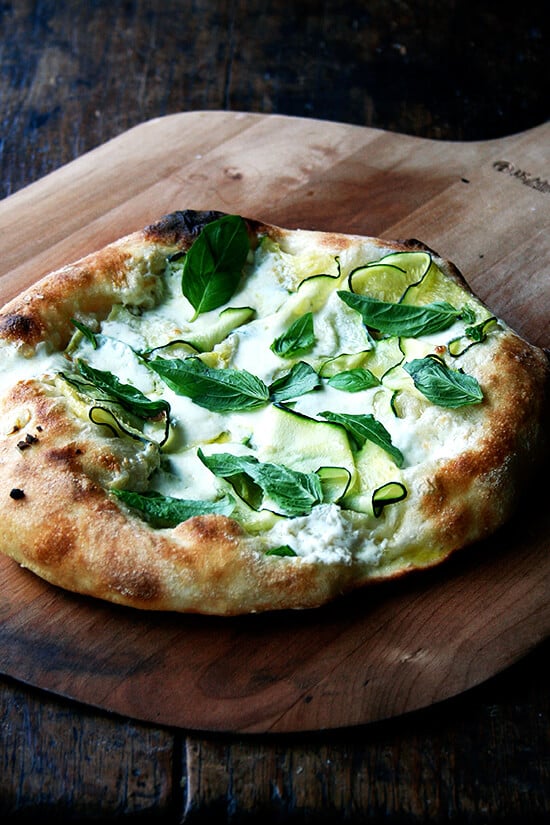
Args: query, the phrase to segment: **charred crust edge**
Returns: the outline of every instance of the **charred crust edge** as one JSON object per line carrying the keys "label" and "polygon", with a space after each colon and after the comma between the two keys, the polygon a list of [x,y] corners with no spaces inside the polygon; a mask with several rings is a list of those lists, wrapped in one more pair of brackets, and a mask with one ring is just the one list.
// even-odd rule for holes
{"label": "charred crust edge", "polygon": [[[145,227],[144,236],[149,241],[171,246],[188,247],[200,234],[206,225],[221,218],[226,217],[229,213],[213,210],[200,211],[190,210],[182,210],[173,212],[163,216],[156,222]],[[255,247],[257,240],[257,234],[264,234],[274,230],[276,228],[257,220],[251,219],[241,216],[247,225],[252,246]]]}
{"label": "charred crust edge", "polygon": [[31,316],[16,313],[14,314],[8,314],[4,316],[0,316],[0,337],[4,338],[8,340],[21,341],[28,344],[34,344],[41,339],[42,328],[37,319]]}
{"label": "charred crust edge", "polygon": [[204,211],[185,210],[173,212],[163,216],[157,221],[147,226],[144,231],[147,240],[170,244],[177,244],[186,240],[190,241],[196,238],[207,224],[224,216],[225,213],[213,210]]}

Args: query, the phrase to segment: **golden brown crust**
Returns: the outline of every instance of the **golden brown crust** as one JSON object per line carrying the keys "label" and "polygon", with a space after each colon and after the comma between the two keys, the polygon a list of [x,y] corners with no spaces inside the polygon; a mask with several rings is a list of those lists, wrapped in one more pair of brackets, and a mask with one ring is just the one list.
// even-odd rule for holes
{"label": "golden brown crust", "polygon": [[[454,458],[434,466],[427,478],[415,479],[406,507],[392,512],[374,537],[377,542],[389,541],[388,554],[376,565],[359,561],[325,564],[309,560],[265,557],[234,520],[216,515],[194,517],[174,528],[154,529],[107,492],[137,455],[135,446],[130,455],[123,439],[100,439],[92,426],[67,414],[67,401],[54,384],[31,380],[18,382],[1,400],[5,435],[0,437],[0,481],[3,534],[0,549],[45,579],[64,588],[139,608],[229,614],[271,609],[313,607],[370,580],[399,575],[415,566],[431,566],[457,549],[495,529],[509,515],[521,484],[532,471],[543,441],[542,423],[549,370],[544,353],[505,330],[477,364],[475,351],[463,363],[473,363],[483,380],[486,396],[482,412],[475,408],[471,414],[484,434]],[[31,354],[41,341],[62,350],[71,336],[71,317],[105,318],[114,302],[151,301],[157,287],[157,275],[167,254],[188,247],[204,225],[220,213],[178,212],[53,274],[7,305],[0,314],[0,338]],[[333,251],[357,244],[356,237],[314,232],[317,241]],[[248,229],[254,238],[266,233],[275,239],[287,239],[295,233],[249,220]],[[400,250],[425,247],[416,241],[394,243],[370,239],[372,246]],[[445,273],[466,289],[464,280],[453,265],[436,258]]]}
{"label": "golden brown crust", "polygon": [[523,487],[535,471],[535,444],[540,450],[538,461],[543,460],[544,434],[541,424],[544,418],[545,395],[540,390],[547,386],[548,364],[543,353],[510,333],[501,339],[498,348],[481,372],[487,407],[483,424],[483,436],[475,448],[465,451],[442,466],[432,478],[430,492],[422,498],[421,511],[444,539],[449,547],[459,548],[470,542],[474,530],[476,539],[492,532],[509,517]]}
{"label": "golden brown crust", "polygon": [[[130,511],[120,507],[102,486],[124,461],[120,439],[113,439],[109,452],[88,427],[79,427],[66,416],[64,399],[33,381],[19,383],[4,402],[9,409],[25,409],[26,425],[0,441],[0,463],[2,478],[3,547],[15,560],[47,580],[66,589],[139,608],[225,614],[271,609],[316,606],[347,587],[348,569],[331,569],[326,577],[312,564],[290,565],[279,559],[269,559],[251,549],[236,521],[223,516],[196,516],[172,529],[153,529]],[[22,497],[11,497],[12,490],[19,490]]]}

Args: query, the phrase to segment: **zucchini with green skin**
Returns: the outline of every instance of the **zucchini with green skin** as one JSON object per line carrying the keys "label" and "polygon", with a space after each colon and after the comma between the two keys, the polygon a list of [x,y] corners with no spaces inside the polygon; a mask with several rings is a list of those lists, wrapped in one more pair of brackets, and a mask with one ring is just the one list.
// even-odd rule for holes
{"label": "zucchini with green skin", "polygon": [[[21,490],[24,469],[25,495],[0,502],[3,550],[58,585],[139,607],[224,614],[316,605],[367,582],[438,563],[453,550],[488,534],[507,518],[522,469],[529,472],[542,442],[542,395],[549,371],[541,354],[516,336],[471,294],[452,266],[424,247],[353,236],[286,230],[234,216],[176,214],[41,283],[0,314],[2,381],[0,474],[7,489]],[[48,520],[35,505],[47,489]],[[59,536],[68,537],[61,555]]]}
{"label": "zucchini with green skin", "polygon": [[395,302],[402,300],[408,289],[412,286],[422,282],[432,265],[432,258],[430,253],[422,251],[392,253],[383,257],[379,261],[356,268],[350,274],[348,278],[348,287],[351,292],[361,294],[367,294],[382,301]]}
{"label": "zucchini with green skin", "polygon": [[225,340],[231,333],[240,327],[250,322],[255,316],[256,312],[254,308],[250,307],[228,307],[220,312],[215,320],[209,321],[208,325],[203,325],[203,328],[191,333],[187,339],[190,345],[200,352],[209,352],[218,344]]}

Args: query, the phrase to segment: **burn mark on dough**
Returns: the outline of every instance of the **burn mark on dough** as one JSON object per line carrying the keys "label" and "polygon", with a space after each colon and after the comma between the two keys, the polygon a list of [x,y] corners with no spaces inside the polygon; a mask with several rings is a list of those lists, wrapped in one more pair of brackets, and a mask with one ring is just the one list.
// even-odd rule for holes
{"label": "burn mark on dough", "polygon": [[9,340],[18,341],[31,345],[35,344],[41,339],[42,333],[42,326],[36,317],[17,313],[13,313],[0,318],[0,336]]}
{"label": "burn mark on dough", "polygon": [[74,443],[70,443],[61,447],[49,449],[48,458],[53,464],[64,464],[72,471],[81,469],[81,461],[80,457],[83,453],[82,449]]}
{"label": "burn mark on dough", "polygon": [[[39,438],[31,433],[27,433],[24,439],[20,440],[17,444],[17,446],[20,451],[24,451],[30,447],[39,443]],[[17,432],[19,428],[15,428],[12,432],[13,433]]]}
{"label": "burn mark on dough", "polygon": [[190,243],[196,238],[207,224],[222,217],[224,213],[212,210],[204,211],[184,210],[186,211],[178,211],[165,215],[156,222],[146,227],[144,231],[148,241],[170,244],[177,244],[186,241]]}

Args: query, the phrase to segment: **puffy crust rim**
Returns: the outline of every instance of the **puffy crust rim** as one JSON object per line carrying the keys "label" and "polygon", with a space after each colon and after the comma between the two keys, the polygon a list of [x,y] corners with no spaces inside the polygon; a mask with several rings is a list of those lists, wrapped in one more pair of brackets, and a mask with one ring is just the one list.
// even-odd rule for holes
{"label": "puffy crust rim", "polygon": [[[3,400],[6,410],[23,405],[29,414],[25,430],[0,440],[0,487],[3,491],[3,551],[50,582],[67,589],[140,608],[212,613],[225,615],[271,609],[314,607],[371,580],[399,575],[412,567],[409,559],[396,556],[376,570],[356,564],[313,564],[300,559],[266,558],[254,549],[254,543],[233,520],[220,516],[195,517],[171,530],[155,530],[111,498],[94,478],[93,468],[86,464],[86,455],[94,450],[94,440],[64,416],[63,404],[35,382],[22,382]],[[421,566],[433,566],[458,547],[482,537],[508,517],[517,487],[532,470],[542,442],[549,369],[544,354],[509,331],[487,370],[487,379],[496,386],[504,380],[509,388],[489,411],[484,442],[438,470],[415,515],[419,523],[429,523],[436,550],[425,556]],[[221,213],[174,212],[154,224],[46,277],[7,305],[0,314],[0,339],[33,349],[42,340],[62,349],[70,333],[70,318],[79,312],[105,315],[124,291],[132,287],[128,262],[137,255],[186,249],[204,224]],[[334,249],[367,240],[384,249],[428,248],[416,241],[393,242],[337,234],[306,231],[308,236]],[[287,230],[254,221],[247,221],[251,235],[281,238],[299,230]],[[429,250],[447,275],[468,288],[458,269]],[[22,452],[16,444],[26,433],[39,439]],[[7,495],[12,489],[23,489],[23,499]]]}

